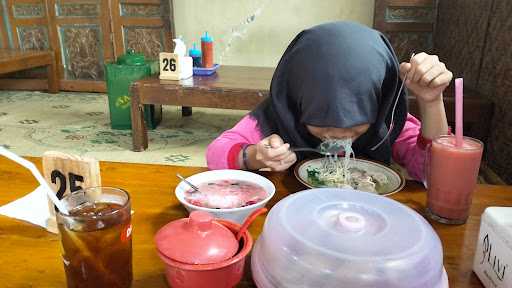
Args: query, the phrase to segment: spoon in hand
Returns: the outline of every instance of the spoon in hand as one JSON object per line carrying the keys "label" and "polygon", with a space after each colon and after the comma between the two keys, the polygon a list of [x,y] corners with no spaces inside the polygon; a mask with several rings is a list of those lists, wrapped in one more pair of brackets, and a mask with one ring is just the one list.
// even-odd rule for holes
{"label": "spoon in hand", "polygon": [[[344,150],[342,144],[337,141],[333,140],[326,140],[320,144],[319,148],[299,147],[292,147],[291,146],[290,151],[295,152],[314,152],[325,156],[326,155],[338,155]],[[269,149],[272,148],[270,145],[265,145],[265,148]]]}

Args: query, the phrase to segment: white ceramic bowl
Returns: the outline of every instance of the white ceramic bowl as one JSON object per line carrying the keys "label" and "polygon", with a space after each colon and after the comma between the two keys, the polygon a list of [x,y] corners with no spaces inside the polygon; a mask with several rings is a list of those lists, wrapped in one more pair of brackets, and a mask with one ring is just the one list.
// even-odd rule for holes
{"label": "white ceramic bowl", "polygon": [[227,209],[219,209],[207,208],[193,205],[185,200],[184,193],[191,189],[188,185],[182,181],[178,185],[175,190],[175,195],[182,205],[190,212],[198,210],[201,211],[206,211],[218,218],[229,220],[237,223],[242,224],[246,217],[255,210],[265,206],[268,201],[275,195],[275,187],[272,182],[266,178],[251,172],[239,170],[225,170],[215,170],[199,173],[189,177],[186,180],[197,186],[205,182],[217,180],[239,180],[248,181],[259,185],[264,188],[268,195],[265,199],[257,203],[243,207]]}

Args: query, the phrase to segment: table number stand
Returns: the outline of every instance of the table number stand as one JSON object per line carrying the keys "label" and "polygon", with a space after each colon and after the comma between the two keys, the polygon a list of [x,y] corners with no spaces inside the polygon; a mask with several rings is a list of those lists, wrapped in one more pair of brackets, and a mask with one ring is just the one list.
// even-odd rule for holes
{"label": "table number stand", "polygon": [[173,53],[161,52],[159,55],[160,75],[159,78],[163,80],[180,80],[190,78],[193,74],[192,62],[192,58],[187,56],[180,56],[179,54]]}
{"label": "table number stand", "polygon": [[[44,178],[60,200],[66,195],[72,192],[90,187],[101,186],[101,180],[99,163],[96,159],[78,156],[55,151],[48,151],[43,154],[42,160]],[[56,211],[52,202],[48,199],[48,204],[50,208],[50,216],[47,222],[48,231],[56,231],[57,226],[55,215]]]}

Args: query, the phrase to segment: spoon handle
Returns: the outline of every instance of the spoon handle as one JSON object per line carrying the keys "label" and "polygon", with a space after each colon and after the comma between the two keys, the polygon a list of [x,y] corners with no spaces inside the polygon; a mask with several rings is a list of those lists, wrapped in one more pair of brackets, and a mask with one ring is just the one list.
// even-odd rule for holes
{"label": "spoon handle", "polygon": [[254,221],[256,217],[268,211],[268,209],[264,207],[263,207],[254,211],[246,218],[241,227],[236,235],[236,239],[238,242],[247,229],[250,224]]}
{"label": "spoon handle", "polygon": [[195,186],[195,185],[191,183],[183,177],[178,173],[176,174],[179,179],[180,179],[188,185],[194,190],[197,192],[199,192],[199,188]]}
{"label": "spoon handle", "polygon": [[290,150],[294,152],[303,152],[301,151],[315,152],[321,154],[325,154],[318,149],[312,148],[307,148],[303,147],[305,148],[291,148]]}

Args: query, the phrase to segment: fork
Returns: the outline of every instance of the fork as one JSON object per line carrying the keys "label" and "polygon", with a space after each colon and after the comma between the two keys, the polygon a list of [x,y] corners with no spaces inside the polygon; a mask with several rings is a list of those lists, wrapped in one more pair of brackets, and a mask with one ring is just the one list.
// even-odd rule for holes
{"label": "fork", "polygon": [[[407,79],[407,74],[406,74],[399,89],[398,94],[395,100],[392,111],[391,117],[390,126],[386,134],[381,140],[381,141],[369,149],[373,151],[377,149],[389,136],[394,127],[394,118],[396,107],[405,83]],[[411,59],[416,55],[413,52],[410,58]]]}

